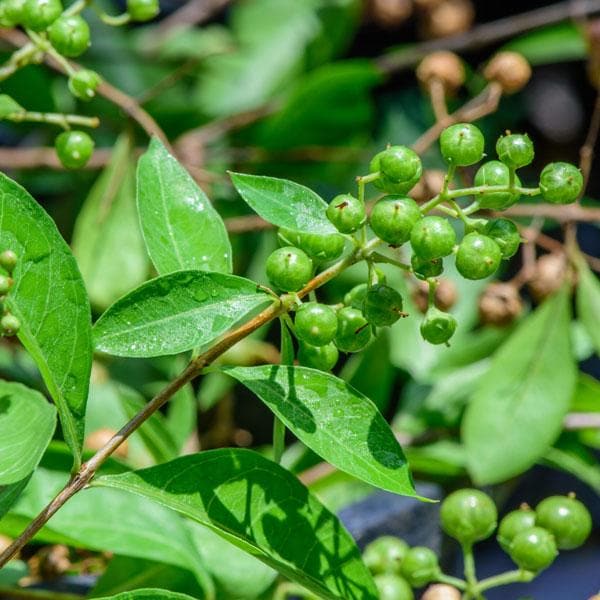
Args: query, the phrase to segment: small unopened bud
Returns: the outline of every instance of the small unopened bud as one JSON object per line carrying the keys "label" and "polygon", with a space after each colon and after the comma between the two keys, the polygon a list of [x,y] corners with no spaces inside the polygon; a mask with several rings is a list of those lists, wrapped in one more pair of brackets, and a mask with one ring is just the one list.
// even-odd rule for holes
{"label": "small unopened bud", "polygon": [[493,283],[488,285],[479,299],[479,316],[482,324],[498,326],[506,326],[512,323],[522,313],[523,307],[522,301],[517,288],[509,283]]}
{"label": "small unopened bud", "polygon": [[471,0],[442,0],[444,1],[434,6],[423,15],[423,20],[421,24],[421,32],[425,38],[441,38],[459,34],[469,30],[473,23],[475,16],[474,8]]}
{"label": "small unopened bud", "polygon": [[566,257],[564,253],[557,252],[541,256],[537,261],[534,273],[528,284],[528,288],[535,300],[539,302],[543,300],[554,293],[559,290],[566,276],[567,262]]}
{"label": "small unopened bud", "polygon": [[17,334],[21,327],[21,323],[19,319],[11,313],[6,313],[0,320],[0,329],[3,335],[8,336],[13,336]]}
{"label": "small unopened bud", "polygon": [[421,600],[460,600],[462,596],[461,592],[457,589],[449,585],[443,584],[434,584],[429,586],[421,598]]}
{"label": "small unopened bud", "polygon": [[[453,281],[443,278],[438,280],[434,296],[434,304],[440,310],[446,312],[452,308],[456,302],[458,297],[456,286]],[[418,281],[412,291],[411,296],[412,300],[416,307],[421,313],[425,314],[428,308],[429,286],[426,281]]]}
{"label": "small unopened bud", "polygon": [[528,82],[531,77],[531,68],[527,60],[520,53],[509,51],[505,51],[495,54],[484,69],[484,75],[487,80],[497,82],[501,87],[504,93],[509,94],[514,93],[522,89]]}
{"label": "small unopened bud", "polygon": [[0,267],[4,268],[10,275],[12,272],[16,266],[18,260],[17,256],[12,250],[6,250],[0,254]]}
{"label": "small unopened bud", "polygon": [[[114,430],[107,428],[103,428],[97,430],[92,433],[85,439],[84,446],[87,449],[93,451],[98,451],[108,443],[117,432]],[[117,449],[114,453],[115,456],[122,458],[127,458],[128,454],[128,443],[126,439]]]}
{"label": "small unopened bud", "polygon": [[400,26],[403,23],[412,15],[413,8],[412,0],[371,0],[371,13],[374,20],[380,25],[387,28],[392,28]]}
{"label": "small unopened bud", "polygon": [[423,59],[417,68],[416,73],[417,77],[422,84],[426,86],[434,80],[438,80],[443,84],[444,88],[447,93],[452,93],[462,86],[465,80],[465,72],[462,61],[455,53],[448,51],[438,51],[430,54]]}

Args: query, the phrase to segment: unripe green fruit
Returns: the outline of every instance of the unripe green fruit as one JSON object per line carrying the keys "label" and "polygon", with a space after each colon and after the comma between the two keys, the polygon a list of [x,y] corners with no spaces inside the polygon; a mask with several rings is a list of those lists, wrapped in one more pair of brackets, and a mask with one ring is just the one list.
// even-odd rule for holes
{"label": "unripe green fruit", "polygon": [[344,296],[344,304],[347,306],[358,309],[362,308],[366,295],[368,291],[368,286],[366,283],[362,283],[355,286]]}
{"label": "unripe green fruit", "polygon": [[457,166],[468,166],[474,164],[482,159],[484,151],[484,137],[480,130],[474,125],[467,123],[462,123],[450,126],[443,131],[440,137],[440,146],[443,157],[450,164]]}
{"label": "unripe green fruit", "polygon": [[507,259],[515,255],[521,243],[521,238],[517,226],[510,219],[501,218],[489,220],[484,229],[484,234],[491,238],[499,247],[501,251],[503,259]]}
{"label": "unripe green fruit", "polygon": [[4,315],[0,320],[0,329],[5,336],[13,336],[20,330],[21,324],[19,319],[13,315],[9,313]]}
{"label": "unripe green fruit", "polygon": [[370,172],[380,172],[381,176],[392,183],[401,184],[405,184],[421,177],[422,171],[422,165],[419,156],[411,149],[405,146],[390,146],[390,147],[374,156],[370,164]]}
{"label": "unripe green fruit", "polygon": [[451,314],[443,312],[433,306],[428,309],[424,319],[421,324],[420,331],[423,338],[430,343],[435,345],[447,343],[456,331],[457,325],[457,321]]}
{"label": "unripe green fruit", "polygon": [[499,138],[496,145],[496,151],[499,158],[502,162],[510,168],[516,169],[528,165],[533,161],[534,155],[534,147],[532,142],[528,135],[514,134],[509,134]]}
{"label": "unripe green fruit", "polygon": [[9,293],[9,292],[13,285],[13,280],[10,278],[3,275],[0,275],[0,296],[4,296]]}
{"label": "unripe green fruit", "polygon": [[72,130],[64,132],[58,135],[55,141],[55,147],[58,157],[63,165],[69,169],[75,169],[83,167],[89,161],[94,149],[94,142],[90,136],[85,132]]}
{"label": "unripe green fruit", "polygon": [[82,54],[90,45],[90,29],[86,21],[79,15],[62,16],[54,21],[48,30],[49,39],[53,47],[62,55],[68,57],[76,57]]}
{"label": "unripe green fruit", "polygon": [[362,311],[368,322],[377,327],[384,327],[393,325],[402,315],[403,303],[402,296],[395,290],[387,285],[377,284],[370,289],[367,293],[363,304]]}
{"label": "unripe green fruit", "polygon": [[410,235],[414,225],[422,216],[416,202],[410,198],[390,195],[379,200],[373,208],[370,218],[370,224],[373,231],[380,239],[389,244],[396,246],[400,246],[410,239]]}
{"label": "unripe green fruit", "polygon": [[467,279],[476,280],[485,278],[495,273],[499,266],[502,258],[502,254],[499,246],[494,240],[487,236],[476,233],[469,233],[464,237],[459,246],[456,256],[456,265],[457,269],[462,276]]}
{"label": "unripe green fruit", "polygon": [[381,574],[374,577],[375,584],[379,593],[379,600],[414,600],[414,595],[410,585],[407,581],[398,575],[388,574]]}
{"label": "unripe green fruit", "polygon": [[[492,160],[484,163],[478,170],[473,181],[475,186],[508,186],[510,182],[510,174],[507,165],[499,161]],[[478,194],[476,198],[481,208],[499,210],[503,210],[514,204],[519,200],[520,196],[518,192],[486,192]],[[515,187],[519,187],[522,185],[519,179],[515,174]]]}
{"label": "unripe green fruit", "polygon": [[371,329],[368,322],[361,311],[357,309],[349,307],[345,307],[338,311],[338,325],[335,343],[339,350],[348,353],[358,352],[364,348],[369,342],[371,338]]}
{"label": "unripe green fruit", "polygon": [[450,536],[462,543],[470,544],[487,538],[493,533],[497,523],[497,509],[491,498],[481,491],[474,489],[461,489],[452,493],[442,502],[440,514],[441,525],[444,531]]}
{"label": "unripe green fruit", "polygon": [[289,246],[277,249],[269,256],[266,262],[266,273],[269,280],[273,286],[286,292],[296,292],[303,288],[311,278],[313,270],[313,265],[311,259],[302,250]]}
{"label": "unripe green fruit", "polygon": [[331,371],[337,363],[339,356],[338,350],[334,343],[330,343],[322,346],[315,346],[301,342],[299,346],[298,356],[298,360],[301,365],[323,371]]}
{"label": "unripe green fruit", "polygon": [[2,12],[6,27],[11,27],[16,25],[20,25],[23,21],[24,15],[25,0],[4,0],[2,3]]}
{"label": "unripe green fruit", "polygon": [[414,253],[411,257],[411,265],[415,276],[420,279],[426,279],[436,277],[442,274],[443,270],[443,262],[442,258],[438,258],[426,260],[423,259]]}
{"label": "unripe green fruit", "polygon": [[159,1],[157,0],[127,0],[127,11],[133,21],[144,22],[152,19],[157,16],[160,10]]}
{"label": "unripe green fruit", "polygon": [[28,28],[34,31],[42,31],[48,28],[63,12],[63,6],[60,0],[25,0],[22,15],[22,23]]}
{"label": "unripe green fruit", "polygon": [[18,258],[16,254],[11,250],[6,250],[0,254],[0,267],[4,268],[8,273],[12,273],[18,262]]}
{"label": "unripe green fruit", "polygon": [[536,514],[531,508],[522,508],[509,513],[501,520],[498,531],[497,538],[500,545],[505,552],[509,552],[512,542],[517,535],[522,532],[534,527],[536,523]]}
{"label": "unripe green fruit", "polygon": [[564,496],[552,496],[541,501],[536,508],[536,524],[550,531],[554,536],[558,548],[567,550],[574,549],[582,545],[590,535],[592,527],[592,521],[590,513],[583,503],[572,497]]}
{"label": "unripe green fruit", "polygon": [[430,548],[416,546],[410,549],[402,561],[401,566],[401,574],[408,582],[413,587],[421,587],[430,582],[436,579],[440,571],[437,556]]}
{"label": "unripe green fruit", "polygon": [[298,232],[283,228],[279,229],[279,235],[286,245],[292,245],[301,249],[309,255],[314,261],[329,261],[338,258],[342,253],[344,249],[345,243],[344,237],[339,234],[322,234]]}
{"label": "unripe green fruit", "polygon": [[456,243],[456,234],[448,220],[442,217],[434,216],[429,216],[423,218],[416,222],[411,231],[410,240],[414,253],[424,260],[429,260],[443,257],[451,254]]}
{"label": "unripe green fruit", "polygon": [[558,553],[555,541],[553,535],[548,531],[540,527],[534,527],[516,535],[511,544],[509,553],[512,559],[518,567],[527,571],[538,572],[548,567],[554,560]]}
{"label": "unripe green fruit", "polygon": [[349,194],[343,194],[335,197],[328,206],[326,213],[327,217],[334,226],[342,233],[352,233],[362,227],[366,221],[366,213],[364,205],[360,200]]}
{"label": "unripe green fruit", "polygon": [[418,176],[406,182],[395,182],[383,175],[373,182],[373,183],[377,188],[389,194],[404,195],[407,193],[419,182],[420,176]]}
{"label": "unripe green fruit", "polygon": [[399,538],[391,536],[382,536],[367,545],[363,553],[363,560],[371,572],[376,575],[386,573],[399,574],[402,561],[406,555],[409,549],[408,544],[403,540]]}
{"label": "unripe green fruit", "polygon": [[303,341],[314,346],[322,346],[328,344],[334,339],[337,329],[337,316],[335,311],[327,305],[311,302],[301,306],[296,313],[295,320],[295,332],[298,338]]}
{"label": "unripe green fruit", "polygon": [[82,69],[70,76],[68,82],[68,86],[71,93],[76,97],[84,101],[89,101],[95,97],[96,91],[102,80],[99,74],[92,70],[86,69]]}
{"label": "unripe green fruit", "polygon": [[566,204],[576,201],[583,189],[583,177],[580,170],[572,164],[561,162],[549,163],[543,170],[540,176],[540,187],[543,198],[549,202],[559,204]]}

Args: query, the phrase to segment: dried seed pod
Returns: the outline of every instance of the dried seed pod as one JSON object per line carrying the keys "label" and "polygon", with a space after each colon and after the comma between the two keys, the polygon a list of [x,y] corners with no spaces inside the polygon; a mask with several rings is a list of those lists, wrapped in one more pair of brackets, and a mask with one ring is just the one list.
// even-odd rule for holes
{"label": "dried seed pod", "polygon": [[[445,176],[445,172],[440,170],[433,169],[424,171],[422,177],[409,194],[417,203],[421,203],[431,199],[441,191],[444,183]],[[453,187],[451,184],[449,188]]]}
{"label": "dried seed pod", "polygon": [[[102,448],[117,432],[114,430],[107,428],[102,428],[91,433],[85,440],[84,447],[89,450],[96,451]],[[128,457],[128,443],[126,439],[113,454],[116,456],[123,459]]]}
{"label": "dried seed pod", "polygon": [[565,254],[560,252],[542,255],[536,262],[534,274],[528,283],[528,288],[535,300],[539,302],[556,292],[561,286],[566,276],[567,262]]}
{"label": "dried seed pod", "polygon": [[[448,311],[453,307],[457,300],[458,296],[456,286],[453,281],[441,277],[438,282],[435,292],[434,299],[434,303],[437,308],[443,311]],[[417,309],[424,314],[428,308],[428,302],[429,286],[426,281],[417,281],[411,293],[411,298]]]}
{"label": "dried seed pod", "polygon": [[465,80],[465,72],[462,61],[455,53],[448,51],[438,51],[430,54],[424,58],[418,66],[416,72],[417,77],[421,83],[426,87],[430,84],[432,80],[439,80],[443,85],[446,93],[452,93],[462,86]]}
{"label": "dried seed pod", "polygon": [[590,83],[596,88],[600,88],[600,19],[596,18],[586,23],[586,34],[588,45],[588,55],[587,72]]}
{"label": "dried seed pod", "polygon": [[504,93],[509,94],[514,93],[522,89],[528,82],[531,77],[531,68],[527,60],[520,53],[509,51],[505,51],[495,54],[486,66],[483,74],[487,80],[496,82],[501,86]]}
{"label": "dried seed pod", "polygon": [[413,10],[413,5],[412,0],[371,0],[370,5],[370,12],[373,20],[381,26],[387,28],[394,28],[399,26],[411,17]]}
{"label": "dried seed pod", "polygon": [[424,38],[441,38],[459,34],[464,32],[471,28],[475,17],[475,12],[471,0],[443,0],[443,2],[439,3],[423,14],[423,18],[419,28]]}
{"label": "dried seed pod", "polygon": [[424,11],[428,11],[436,7],[446,0],[414,0],[414,4],[417,9]]}
{"label": "dried seed pod", "polygon": [[53,579],[67,572],[71,567],[70,555],[69,550],[66,545],[54,545],[43,548],[28,561],[31,572],[43,579]]}
{"label": "dried seed pod", "polygon": [[421,600],[460,600],[462,596],[460,591],[452,586],[444,584],[433,584],[428,587],[421,598]]}
{"label": "dried seed pod", "polygon": [[522,312],[523,308],[522,301],[517,288],[513,285],[509,283],[496,282],[488,285],[479,299],[479,316],[482,323],[487,325],[506,326],[513,322]]}

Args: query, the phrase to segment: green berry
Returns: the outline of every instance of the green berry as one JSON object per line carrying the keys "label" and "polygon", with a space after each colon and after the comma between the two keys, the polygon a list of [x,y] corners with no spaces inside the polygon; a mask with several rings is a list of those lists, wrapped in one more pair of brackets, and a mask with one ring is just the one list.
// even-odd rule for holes
{"label": "green berry", "polygon": [[497,509],[491,498],[481,491],[474,489],[462,489],[452,493],[442,502],[440,514],[441,525],[444,531],[450,536],[462,543],[470,544],[487,538],[493,533],[497,523]]}
{"label": "green berry", "polygon": [[435,345],[442,344],[446,344],[456,331],[457,325],[457,321],[451,314],[443,312],[434,307],[430,307],[427,311],[420,327],[420,331],[423,338],[430,343]]}
{"label": "green berry", "polygon": [[411,231],[410,241],[414,252],[422,259],[429,260],[446,256],[452,253],[456,240],[456,233],[448,220],[442,217],[434,216],[427,216],[416,222]]}
{"label": "green berry", "polygon": [[339,350],[348,353],[357,352],[363,349],[369,342],[371,338],[371,329],[368,322],[361,311],[355,308],[345,307],[338,311],[338,325],[335,343]]}
{"label": "green berry", "polygon": [[388,574],[381,574],[374,577],[375,584],[379,593],[379,600],[414,600],[414,595],[410,585],[407,581],[398,575]]}
{"label": "green berry", "polygon": [[16,25],[20,25],[23,21],[24,15],[25,0],[4,0],[2,3],[2,12],[3,18],[7,27],[11,27]]}
{"label": "green berry", "polygon": [[141,22],[150,20],[157,16],[160,10],[159,0],[127,0],[127,10],[132,20]]}
{"label": "green berry", "polygon": [[554,536],[558,548],[567,550],[574,549],[582,545],[591,533],[592,525],[591,515],[585,505],[573,497],[565,496],[553,496],[543,500],[536,508],[536,524],[550,531]]}
{"label": "green berry", "polygon": [[548,567],[554,560],[558,553],[555,540],[552,534],[547,530],[540,527],[533,527],[516,535],[511,543],[509,553],[512,559],[519,568],[529,571],[536,572],[540,571]]}
{"label": "green berry", "polygon": [[421,177],[422,171],[422,166],[420,158],[413,150],[405,146],[391,146],[376,155],[372,160],[370,164],[370,172],[380,172],[381,176],[391,182],[399,184],[405,184]]}
{"label": "green berry", "polygon": [[374,326],[379,327],[384,327],[393,325],[402,315],[403,303],[402,296],[395,290],[387,285],[377,284],[368,291],[364,300],[362,311],[368,322]]}
{"label": "green berry", "polygon": [[404,195],[410,191],[419,181],[420,177],[416,177],[408,182],[396,182],[389,180],[386,176],[381,176],[373,182],[376,187],[389,194]]}
{"label": "green berry", "polygon": [[386,573],[399,574],[401,563],[410,548],[407,543],[401,539],[393,536],[381,536],[366,546],[363,555],[363,560],[371,572],[376,575]]}
{"label": "green berry", "polygon": [[326,213],[327,217],[334,226],[342,233],[352,233],[362,227],[366,221],[366,211],[363,203],[353,196],[349,194],[343,194],[335,197],[328,206]]}
{"label": "green berry", "polygon": [[355,286],[344,296],[344,304],[349,307],[360,309],[362,308],[366,295],[368,291],[368,286],[366,283],[362,283]]}
{"label": "green berry", "polygon": [[443,270],[443,262],[442,258],[439,258],[424,260],[414,253],[411,257],[411,265],[415,276],[422,280],[436,277],[442,274]]}
{"label": "green berry", "polygon": [[424,547],[417,546],[410,549],[402,561],[401,566],[401,573],[411,586],[416,588],[421,587],[437,578],[440,571],[437,556],[431,549]]}
{"label": "green berry", "polygon": [[498,542],[505,552],[509,552],[512,542],[517,535],[522,532],[534,527],[536,523],[536,514],[531,508],[522,508],[508,513],[501,521],[499,527],[497,537]]}
{"label": "green berry", "polygon": [[19,330],[21,326],[20,320],[16,317],[10,313],[4,315],[0,320],[0,329],[5,336],[12,336],[16,334]]}
{"label": "green berry", "polygon": [[521,237],[515,223],[508,219],[502,218],[489,220],[484,229],[484,234],[494,240],[499,247],[501,251],[503,259],[507,259],[515,255],[521,243]]}
{"label": "green berry", "polygon": [[0,267],[4,268],[8,273],[12,273],[18,262],[18,258],[16,254],[11,250],[6,250],[0,254]]}
{"label": "green berry", "polygon": [[0,296],[3,296],[9,293],[10,289],[11,289],[13,284],[13,280],[10,278],[3,275],[0,275]]}
{"label": "green berry", "polygon": [[303,288],[312,277],[313,267],[311,259],[301,250],[291,246],[276,249],[269,257],[266,262],[266,273],[269,280],[274,287],[287,292],[296,292]]}
{"label": "green berry", "polygon": [[561,204],[571,203],[577,200],[583,189],[583,177],[579,169],[570,163],[560,162],[548,164],[543,170],[540,176],[540,187],[543,198],[547,201],[552,203]]}
{"label": "green berry", "polygon": [[301,342],[299,346],[298,356],[298,360],[301,365],[323,371],[330,371],[337,363],[339,356],[338,350],[334,343],[330,343],[322,346],[315,346]]}
{"label": "green berry", "polygon": [[69,77],[68,86],[71,93],[76,97],[84,101],[89,101],[95,97],[96,91],[102,80],[99,74],[92,70],[86,69],[81,69]]}
{"label": "green berry", "polygon": [[48,30],[49,39],[53,47],[61,54],[67,57],[76,57],[82,54],[90,46],[90,29],[86,21],[79,15],[62,16],[54,21]]}
{"label": "green berry", "polygon": [[69,169],[75,169],[83,167],[89,160],[93,152],[94,146],[94,142],[90,136],[85,132],[73,130],[64,132],[58,135],[55,142],[55,147],[58,157],[63,165]]}
{"label": "green berry", "polygon": [[464,278],[474,280],[483,279],[495,273],[499,266],[502,259],[502,254],[499,246],[493,239],[485,235],[474,233],[469,233],[464,237],[459,246],[456,256],[456,266],[458,271]]}
{"label": "green berry", "polygon": [[440,146],[443,157],[450,164],[457,166],[468,166],[477,163],[482,159],[484,152],[484,137],[480,130],[474,125],[467,123],[461,123],[449,127],[444,130],[440,137]]}
{"label": "green berry", "polygon": [[335,311],[327,305],[311,302],[301,306],[296,313],[295,320],[295,330],[297,337],[301,340],[314,346],[320,346],[328,344],[334,339],[337,329],[337,316]]}
{"label": "green berry", "polygon": [[370,218],[370,224],[373,231],[380,239],[389,244],[396,246],[400,246],[410,239],[410,235],[414,225],[422,216],[417,204],[413,199],[406,197],[390,195],[379,200],[373,208]]}
{"label": "green berry", "polygon": [[[473,181],[475,186],[508,186],[510,182],[510,174],[507,165],[499,161],[492,160],[484,163],[478,170]],[[519,192],[485,192],[477,195],[477,200],[481,208],[499,210],[503,210],[514,204],[519,200],[520,196]],[[520,187],[521,183],[518,177],[515,174],[515,186]]]}
{"label": "green berry", "polygon": [[292,230],[281,228],[279,231],[279,237],[284,241],[286,245],[292,245],[301,249],[309,255],[314,261],[330,261],[339,257],[342,253],[344,249],[345,243],[344,236],[337,234],[322,234],[298,232]]}
{"label": "green berry", "polygon": [[22,20],[23,24],[28,28],[34,31],[42,31],[48,28],[55,20],[59,18],[63,11],[63,7],[60,0],[26,0],[23,7]]}
{"label": "green berry", "polygon": [[509,134],[499,138],[496,145],[496,152],[500,160],[508,167],[513,169],[517,169],[532,163],[534,156],[534,147],[532,142],[528,135],[514,134]]}

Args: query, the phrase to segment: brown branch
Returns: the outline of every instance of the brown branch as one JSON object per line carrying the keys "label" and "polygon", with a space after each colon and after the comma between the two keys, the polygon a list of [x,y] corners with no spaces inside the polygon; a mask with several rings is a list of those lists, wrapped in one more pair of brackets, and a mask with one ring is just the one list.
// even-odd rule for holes
{"label": "brown branch", "polygon": [[157,35],[163,39],[173,32],[174,29],[183,28],[188,28],[206,21],[230,4],[233,0],[190,0],[169,16],[163,19],[158,27]]}
{"label": "brown branch", "polygon": [[433,78],[429,81],[428,90],[434,115],[438,122],[448,118],[448,111],[446,99],[446,95],[444,83],[439,78]]}
{"label": "brown branch", "polygon": [[582,222],[589,222],[600,221],[600,208],[590,207],[585,207],[575,203],[567,205],[533,204],[528,204],[514,205],[499,213],[492,213],[496,216],[529,217],[539,216],[555,220],[559,222],[573,221]]}
{"label": "brown branch", "polygon": [[[38,147],[26,148],[14,147],[8,148],[0,147],[0,170],[13,169],[27,169],[48,168],[58,170],[65,170],[64,165],[59,161],[54,148],[50,147]],[[100,148],[95,150],[91,158],[84,168],[89,170],[93,170],[103,168],[109,162],[112,150],[107,148]]]}

